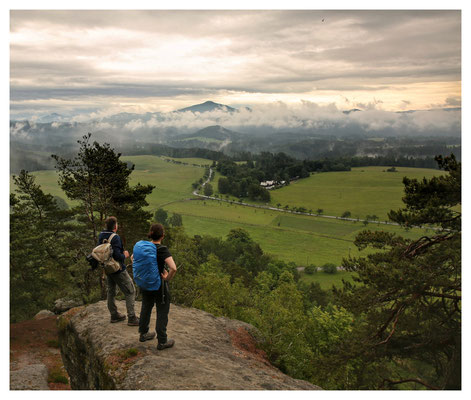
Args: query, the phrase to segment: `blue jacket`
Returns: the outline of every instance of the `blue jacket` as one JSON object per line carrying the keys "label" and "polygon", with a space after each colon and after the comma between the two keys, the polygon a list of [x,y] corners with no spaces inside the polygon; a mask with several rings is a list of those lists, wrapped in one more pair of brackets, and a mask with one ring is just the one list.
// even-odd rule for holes
{"label": "blue jacket", "polygon": [[[119,273],[127,269],[124,263],[125,259],[124,250],[120,237],[116,234],[112,240],[111,244],[113,251],[113,258],[121,264],[121,270],[115,273]],[[103,240],[109,238],[113,232],[109,231],[103,231],[99,234],[98,241],[98,245],[103,244]]]}

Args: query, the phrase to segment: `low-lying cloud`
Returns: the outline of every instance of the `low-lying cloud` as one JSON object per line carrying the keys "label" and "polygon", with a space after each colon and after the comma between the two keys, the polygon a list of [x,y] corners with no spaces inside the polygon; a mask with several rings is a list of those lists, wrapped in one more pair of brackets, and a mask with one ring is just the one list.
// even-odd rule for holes
{"label": "low-lying cloud", "polygon": [[[85,131],[95,132],[99,131],[107,134],[125,137],[148,138],[157,133],[172,131],[174,135],[194,132],[212,125],[220,125],[227,129],[246,134],[262,132],[292,131],[339,135],[345,135],[349,133],[362,133],[370,136],[375,134],[388,135],[426,135],[459,136],[461,129],[461,109],[403,112],[390,112],[378,109],[372,105],[361,111],[353,111],[346,113],[338,109],[334,104],[322,105],[305,101],[294,106],[282,102],[262,105],[250,109],[242,108],[232,113],[221,110],[217,110],[201,113],[195,113],[190,111],[146,114],[123,114],[104,116],[85,121],[83,115],[78,122],[54,122],[48,125],[48,129],[55,131],[66,130],[70,132]],[[22,134],[25,128],[25,122],[17,122],[11,126],[11,136]],[[29,129],[35,130],[44,125],[32,123]]]}

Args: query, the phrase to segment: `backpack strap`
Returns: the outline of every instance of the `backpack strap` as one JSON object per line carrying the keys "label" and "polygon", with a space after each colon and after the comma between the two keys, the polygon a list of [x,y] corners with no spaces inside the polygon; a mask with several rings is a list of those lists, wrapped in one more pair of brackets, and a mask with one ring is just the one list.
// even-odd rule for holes
{"label": "backpack strap", "polygon": [[103,242],[103,243],[107,242],[105,243],[110,243],[110,245],[112,240],[116,235],[116,233],[112,233],[108,239],[104,239]]}

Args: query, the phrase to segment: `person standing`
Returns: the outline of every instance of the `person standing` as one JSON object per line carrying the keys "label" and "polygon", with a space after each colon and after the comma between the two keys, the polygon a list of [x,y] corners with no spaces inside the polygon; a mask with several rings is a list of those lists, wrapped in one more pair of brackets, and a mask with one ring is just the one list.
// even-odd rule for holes
{"label": "person standing", "polygon": [[139,326],[139,319],[135,314],[134,308],[135,300],[135,287],[127,271],[124,263],[125,259],[129,257],[129,252],[124,250],[121,239],[117,233],[118,227],[117,217],[111,216],[105,220],[105,230],[99,233],[98,244],[102,244],[105,239],[109,239],[112,234],[115,234],[111,241],[112,251],[113,258],[120,263],[121,269],[114,273],[107,275],[107,303],[111,316],[111,324],[126,320],[126,315],[119,313],[115,301],[117,285],[125,296],[128,322],[128,326]]}
{"label": "person standing", "polygon": [[[139,271],[139,279],[136,275],[138,273],[136,268],[135,279],[142,293],[142,302],[139,327],[140,341],[152,340],[155,336],[155,332],[148,332],[151,314],[155,303],[156,307],[156,325],[155,329],[158,342],[157,349],[161,350],[172,347],[175,342],[173,339],[168,339],[167,334],[168,314],[169,314],[171,298],[168,283],[175,275],[177,268],[169,249],[161,243],[165,234],[163,225],[156,223],[151,225],[148,236],[156,248],[149,253],[139,252],[139,248],[145,247],[139,244],[146,241],[138,242],[134,247],[134,253],[132,258],[134,267],[134,263],[139,263],[149,271]],[[154,268],[157,275],[160,274],[160,278],[153,273]],[[165,266],[166,264],[168,268],[168,272]]]}

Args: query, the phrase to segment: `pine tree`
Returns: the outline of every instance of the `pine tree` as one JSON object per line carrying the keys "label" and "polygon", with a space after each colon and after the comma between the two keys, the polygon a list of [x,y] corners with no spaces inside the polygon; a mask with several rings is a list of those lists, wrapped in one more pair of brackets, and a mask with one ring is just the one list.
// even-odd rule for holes
{"label": "pine tree", "polygon": [[88,267],[84,261],[85,249],[91,247],[91,241],[87,239],[80,224],[77,224],[72,211],[61,209],[52,195],[44,193],[40,187],[35,182],[35,177],[23,169],[18,176],[13,176],[16,194],[11,194],[10,199],[10,288],[12,321],[29,317],[42,308],[50,308],[54,299],[62,296],[77,297],[84,299],[92,294],[87,273]]}
{"label": "pine tree", "polygon": [[[76,200],[80,204],[73,209],[78,215],[78,219],[86,224],[95,243],[107,217],[112,215],[118,218],[119,234],[125,247],[131,247],[137,241],[145,237],[149,227],[149,222],[153,214],[143,209],[148,205],[146,198],[154,189],[154,185],[142,185],[130,186],[129,182],[134,166],[130,167],[120,159],[121,154],[114,151],[108,143],[102,145],[95,141],[91,144],[91,135],[90,133],[77,142],[80,146],[77,156],[72,159],[66,159],[56,155],[51,156],[56,160],[56,166],[59,176],[59,185],[70,200]],[[106,296],[104,280],[105,276],[103,271],[101,279],[102,298]]]}
{"label": "pine tree", "polygon": [[412,382],[429,388],[444,389],[461,389],[461,165],[452,154],[449,158],[436,157],[439,167],[445,170],[447,174],[420,181],[404,177],[405,193],[404,199],[405,209],[389,212],[389,218],[405,227],[424,225],[433,227],[433,235],[411,240],[390,233],[365,231],[356,237],[355,243],[359,249],[371,247],[382,251],[363,257],[344,260],[346,270],[356,273],[355,281],[362,285],[345,284],[344,289],[336,292],[342,304],[364,322],[340,348],[338,354],[351,361],[356,358],[363,364],[372,367],[358,372],[356,388],[369,385],[378,388],[391,388],[397,385]]}
{"label": "pine tree", "polygon": [[125,220],[129,217],[148,220],[153,216],[149,213],[143,212],[142,208],[148,205],[144,198],[155,188],[151,185],[138,185],[130,187],[129,180],[134,167],[128,168],[127,164],[120,160],[121,153],[117,153],[106,143],[102,145],[95,141],[91,144],[91,135],[90,133],[78,141],[80,147],[77,156],[72,159],[66,159],[56,155],[51,156],[56,160],[56,166],[59,176],[59,184],[69,199],[78,201],[79,205],[76,209],[82,216],[84,221],[88,223],[96,240],[106,217],[113,215],[119,218],[121,229],[120,233],[125,237],[131,233],[131,228],[125,229]]}

